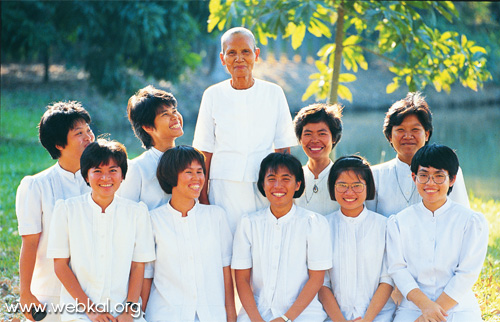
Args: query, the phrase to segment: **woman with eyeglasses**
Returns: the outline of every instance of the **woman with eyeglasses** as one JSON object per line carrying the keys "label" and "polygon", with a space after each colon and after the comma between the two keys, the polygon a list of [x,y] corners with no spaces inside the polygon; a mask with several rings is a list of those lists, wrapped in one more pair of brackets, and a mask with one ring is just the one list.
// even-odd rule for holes
{"label": "woman with eyeglasses", "polygon": [[412,176],[422,201],[405,209],[387,220],[387,247],[388,271],[404,297],[395,314],[395,322],[415,321],[420,322],[434,321],[477,322],[482,321],[480,308],[472,288],[479,276],[486,255],[488,244],[488,224],[483,215],[452,201],[447,196],[455,189],[456,177],[459,167],[458,158],[452,149],[442,145],[430,144],[419,149],[411,161]]}
{"label": "woman with eyeglasses", "polygon": [[353,155],[339,158],[332,166],[328,180],[328,186],[330,194],[332,200],[336,200],[340,206],[339,210],[327,216],[331,232],[333,251],[332,261],[333,267],[325,274],[325,281],[319,292],[319,298],[329,317],[333,321],[392,321],[392,317],[396,307],[390,296],[393,289],[393,283],[387,272],[385,244],[386,224],[387,218],[369,210],[364,205],[365,200],[374,198],[375,192],[375,185],[368,161],[361,156]]}
{"label": "woman with eyeglasses", "polygon": [[[422,200],[412,179],[410,167],[411,161],[416,152],[422,147],[428,144],[433,132],[432,114],[427,103],[422,95],[417,92],[409,92],[405,98],[394,103],[387,112],[384,122],[383,131],[387,139],[396,152],[397,156],[389,161],[372,167],[376,190],[375,199],[366,203],[367,208],[388,217],[399,212],[409,206],[417,203]],[[462,171],[459,167],[453,191],[449,198],[465,206],[470,207]]]}

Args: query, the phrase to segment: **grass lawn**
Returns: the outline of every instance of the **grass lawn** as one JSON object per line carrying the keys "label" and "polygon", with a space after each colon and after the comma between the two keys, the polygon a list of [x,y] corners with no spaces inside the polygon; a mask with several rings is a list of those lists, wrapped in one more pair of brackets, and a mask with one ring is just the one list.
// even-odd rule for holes
{"label": "grass lawn", "polygon": [[[36,88],[2,88],[0,113],[0,260],[0,321],[9,321],[16,317],[22,319],[21,315],[7,314],[4,303],[12,303],[17,301],[19,292],[18,261],[21,239],[17,231],[17,221],[15,213],[15,196],[17,187],[24,176],[37,173],[49,167],[55,162],[41,146],[38,141],[37,134],[37,125],[46,105],[53,101],[63,99],[69,99],[69,94],[75,99],[82,101],[87,108],[86,100],[90,101],[92,105],[101,107],[95,110],[90,110],[91,115],[97,114],[99,127],[117,129],[125,127],[130,131],[126,119],[114,115],[121,115],[124,107],[123,102],[114,102],[95,94],[89,99],[87,90],[78,89],[78,86],[69,90],[63,87],[52,86]],[[472,197],[471,201],[473,209],[483,213],[490,223],[490,234],[488,254],[480,278],[476,284],[474,289],[479,300],[485,321],[500,321],[500,223],[499,219],[500,209],[500,201],[490,200],[483,200]],[[141,149],[130,149],[132,157],[139,153]]]}

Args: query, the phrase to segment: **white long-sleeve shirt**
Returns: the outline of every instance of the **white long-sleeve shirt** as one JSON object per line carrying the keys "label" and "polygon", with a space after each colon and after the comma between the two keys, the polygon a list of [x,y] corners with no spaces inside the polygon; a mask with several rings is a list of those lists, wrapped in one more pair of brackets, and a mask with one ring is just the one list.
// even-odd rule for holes
{"label": "white long-sleeve shirt", "polygon": [[[327,216],[332,236],[333,260],[331,269],[327,271],[324,285],[331,289],[345,318],[349,320],[364,316],[372,298],[381,283],[385,283],[393,286],[393,282],[387,272],[386,251],[386,228],[387,218],[365,208],[357,217],[347,217],[339,210]],[[390,298],[377,317],[376,321],[392,321],[392,316],[396,307]]]}
{"label": "white long-sleeve shirt", "polygon": [[419,310],[417,306],[406,298],[411,290],[418,288],[429,298],[434,302],[443,292],[459,303],[447,313],[479,309],[472,287],[478,278],[486,255],[488,242],[488,223],[482,214],[473,211],[448,199],[446,203],[433,213],[426,208],[422,202],[407,208],[388,220],[387,235],[388,272],[404,296],[403,301],[398,311],[404,309]]}

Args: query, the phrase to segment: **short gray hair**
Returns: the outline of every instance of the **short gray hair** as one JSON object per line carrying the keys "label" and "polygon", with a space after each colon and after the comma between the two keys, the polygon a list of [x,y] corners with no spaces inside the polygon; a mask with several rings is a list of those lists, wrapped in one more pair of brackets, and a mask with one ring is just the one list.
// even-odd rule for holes
{"label": "short gray hair", "polygon": [[250,37],[253,43],[253,51],[255,51],[257,47],[256,46],[256,42],[255,38],[253,34],[250,30],[243,27],[234,27],[236,28],[232,28],[225,32],[221,38],[221,51],[223,54],[225,50],[225,46],[228,40],[233,36],[237,34],[242,34],[246,36]]}

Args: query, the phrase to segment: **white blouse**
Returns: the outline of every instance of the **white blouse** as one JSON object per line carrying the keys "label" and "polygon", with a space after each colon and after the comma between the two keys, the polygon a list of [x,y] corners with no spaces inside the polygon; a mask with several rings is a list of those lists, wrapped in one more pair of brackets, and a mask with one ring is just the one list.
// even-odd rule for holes
{"label": "white blouse", "polygon": [[[101,207],[96,204],[89,193],[84,195],[57,202],[54,211],[47,252],[47,258],[69,258],[71,268],[85,294],[96,304],[109,304],[110,313],[115,316],[119,315],[127,298],[130,273],[132,262],[148,262],[155,259],[154,244],[149,216],[146,205],[115,196],[112,202],[103,213]],[[62,315],[61,320],[67,320],[78,319],[89,320],[84,313],[72,313],[66,310]],[[68,304],[76,301],[63,286],[61,293],[61,303]]]}
{"label": "white blouse", "polygon": [[[294,205],[288,214],[278,219],[271,212],[269,207],[257,212],[243,216],[236,231],[234,240],[232,265],[233,269],[251,269],[251,282],[255,300],[262,318],[267,321],[280,317],[292,306],[308,279],[308,270],[326,270],[332,267],[332,258],[330,230],[325,217]],[[327,316],[316,295],[310,304],[294,321],[323,321]],[[238,317],[238,321],[249,321],[248,315],[242,307]]]}
{"label": "white blouse", "polygon": [[[411,175],[411,170],[409,165],[401,161],[397,157],[385,163],[376,165],[371,168],[374,178],[376,189],[375,199],[366,201],[366,205],[368,209],[388,217],[399,212],[409,206],[420,202],[422,199],[417,190]],[[462,171],[460,167],[453,188],[449,196],[450,199],[467,207],[470,207]]]}
{"label": "white blouse", "polygon": [[[381,282],[393,286],[393,283],[387,272],[385,235],[387,218],[383,216],[368,210],[365,207],[358,217],[347,217],[339,210],[327,216],[332,236],[333,250],[333,267],[326,273],[324,286],[331,288],[344,317],[349,320],[364,316],[372,298]],[[392,316],[396,307],[390,298],[377,317],[376,321],[392,321]]]}
{"label": "white blouse", "polygon": [[20,236],[41,233],[36,255],[36,260],[31,285],[31,291],[36,297],[46,296],[59,297],[61,290],[61,284],[54,271],[53,259],[47,258],[47,245],[49,237],[50,227],[53,216],[53,210],[57,200],[64,199],[84,194],[90,191],[90,187],[86,184],[79,170],[74,174],[63,169],[57,164],[33,176],[26,176],[21,182],[18,188],[16,198],[16,211],[18,222],[18,228]]}
{"label": "white blouse", "polygon": [[488,243],[488,223],[482,214],[473,211],[448,199],[446,203],[433,213],[420,203],[407,208],[388,220],[387,237],[388,271],[397,286],[405,297],[398,310],[419,310],[417,306],[405,298],[411,290],[418,288],[429,298],[434,301],[444,292],[458,303],[448,313],[480,309],[471,287],[479,276],[486,254]]}
{"label": "white blouse", "polygon": [[153,283],[146,311],[146,320],[150,322],[157,321],[168,321],[172,322],[187,321],[195,321],[195,315],[201,321],[226,321],[225,294],[223,268],[230,265],[232,249],[232,235],[226,220],[224,210],[217,206],[202,205],[197,203],[185,218],[168,203],[150,212],[156,246],[157,259],[146,271],[146,278],[153,278]]}
{"label": "white blouse", "polygon": [[204,92],[200,107],[194,135],[193,146],[201,150],[213,153],[210,171],[210,179],[218,179],[243,182],[257,182],[260,163],[274,149],[284,148],[297,145],[297,141],[295,137],[290,111],[283,90],[277,85],[263,80],[255,79],[254,85],[248,89],[242,90],[236,90],[231,85],[230,80],[226,80],[210,87]]}
{"label": "white blouse", "polygon": [[122,183],[116,194],[124,198],[132,200],[137,202],[141,201],[145,203],[150,211],[168,202],[171,198],[171,194],[166,194],[160,187],[156,174],[158,165],[163,153],[155,148],[152,147],[139,156],[129,161],[128,168],[125,180]]}
{"label": "white blouse", "polygon": [[300,198],[295,199],[295,204],[299,206],[322,215],[327,215],[339,209],[339,204],[331,199],[328,188],[328,179],[331,168],[333,166],[333,162],[331,160],[327,167],[318,175],[318,179],[314,179],[316,178],[307,165],[303,166],[305,181],[305,188],[304,192]]}

